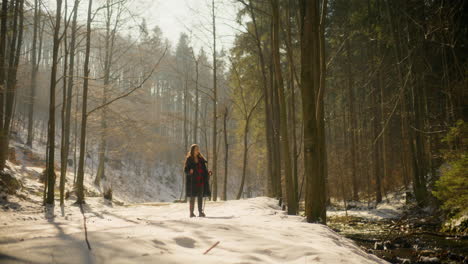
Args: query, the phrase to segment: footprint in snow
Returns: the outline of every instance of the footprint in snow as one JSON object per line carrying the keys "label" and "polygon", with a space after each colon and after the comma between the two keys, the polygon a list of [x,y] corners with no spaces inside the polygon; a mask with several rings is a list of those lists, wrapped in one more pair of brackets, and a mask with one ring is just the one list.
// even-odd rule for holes
{"label": "footprint in snow", "polygon": [[178,237],[174,238],[175,242],[177,242],[175,243],[182,247],[190,248],[194,248],[195,246],[196,241],[191,238],[187,237]]}
{"label": "footprint in snow", "polygon": [[154,243],[157,245],[163,245],[164,247],[165,243],[156,239],[154,239],[153,242]]}

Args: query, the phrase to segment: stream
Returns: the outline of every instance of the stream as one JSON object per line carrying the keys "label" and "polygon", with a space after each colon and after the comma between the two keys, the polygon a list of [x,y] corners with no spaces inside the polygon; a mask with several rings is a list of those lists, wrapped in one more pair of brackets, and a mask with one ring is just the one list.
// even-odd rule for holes
{"label": "stream", "polygon": [[399,219],[391,219],[371,220],[354,216],[332,216],[328,218],[328,224],[332,229],[346,237],[353,240],[367,252],[375,255],[392,263],[430,263],[434,264],[439,263],[468,263],[468,236],[458,236],[439,232],[439,224],[435,221],[435,217],[423,217],[416,215],[411,216],[406,216]]}

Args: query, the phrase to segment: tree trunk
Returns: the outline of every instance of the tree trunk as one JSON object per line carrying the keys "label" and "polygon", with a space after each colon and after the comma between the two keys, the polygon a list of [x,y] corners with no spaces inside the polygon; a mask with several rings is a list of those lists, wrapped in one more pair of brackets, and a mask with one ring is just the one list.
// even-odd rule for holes
{"label": "tree trunk", "polygon": [[[3,144],[4,137],[4,105],[6,85],[6,69],[5,64],[6,56],[5,52],[7,43],[6,42],[7,38],[8,6],[8,0],[2,0],[1,20],[0,31],[0,144]],[[4,170],[6,160],[4,154],[0,153],[0,170]],[[0,152],[4,152],[4,150],[0,150]]]}
{"label": "tree trunk", "polygon": [[346,37],[345,44],[347,59],[346,67],[347,71],[347,79],[348,77],[347,85],[349,98],[348,103],[349,101],[350,117],[350,128],[349,126],[351,142],[350,140],[351,161],[352,169],[351,175],[353,192],[352,194],[353,200],[357,201],[359,200],[358,187],[358,182],[356,172],[356,146],[355,142],[356,138],[356,118],[354,102],[355,101],[354,94],[354,82],[351,67],[352,67],[350,46],[348,37]]}
{"label": "tree trunk", "polygon": [[227,199],[227,186],[228,172],[229,148],[227,132],[227,123],[228,111],[228,107],[226,107],[224,112],[223,119],[224,140],[225,146],[224,172],[224,176],[223,193],[222,198],[225,202]]}
{"label": "tree trunk", "polygon": [[290,95],[289,106],[289,118],[291,121],[291,130],[292,154],[292,168],[294,187],[295,192],[297,196],[296,202],[299,203],[298,163],[297,145],[296,124],[296,110],[295,79],[296,75],[294,58],[292,45],[291,18],[291,4],[293,3],[288,3],[288,6],[286,10],[286,18],[287,36],[286,43],[289,63],[288,64],[288,78]]}
{"label": "tree trunk", "polygon": [[32,46],[31,50],[32,54],[31,67],[31,80],[30,87],[31,85],[30,91],[28,109],[28,119],[27,140],[27,145],[32,148],[33,138],[34,109],[34,105],[37,81],[38,64],[37,55],[37,37],[38,29],[40,21],[39,8],[39,0],[35,0],[34,2],[33,35]]}
{"label": "tree trunk", "polygon": [[[104,69],[103,94],[102,105],[105,105],[107,102],[108,90],[110,83],[110,75],[113,58],[113,51],[115,35],[115,28],[111,29],[112,7],[111,1],[107,0],[106,3],[106,22],[105,48]],[[103,107],[101,111],[101,137],[99,145],[99,156],[98,167],[94,183],[99,187],[101,179],[106,177],[105,172],[106,153],[107,143],[107,107]],[[118,16],[115,23],[118,24]]]}
{"label": "tree trunk", "polygon": [[84,160],[85,156],[86,136],[87,109],[87,103],[89,68],[90,47],[91,43],[91,28],[92,0],[90,0],[88,8],[87,24],[86,43],[86,49],[84,67],[83,95],[82,108],[81,134],[80,143],[80,152],[78,169],[77,182],[76,184],[77,188],[77,203],[80,204],[84,203]]}
{"label": "tree trunk", "polygon": [[[102,113],[101,116],[101,133],[99,146],[98,157],[98,166],[94,183],[96,186],[100,186],[101,179],[105,177],[105,161],[106,141],[106,136],[104,131],[106,130],[107,126],[105,118],[106,118],[104,113]],[[101,110],[104,112],[105,110],[106,109]]]}
{"label": "tree trunk", "polygon": [[213,188],[213,194],[212,192],[213,201],[217,201],[217,65],[216,42],[216,27],[215,6],[215,2],[216,1],[212,0],[212,27],[213,33],[212,31],[213,37],[213,126],[212,139],[213,143],[212,148],[212,162]]}
{"label": "tree trunk", "polygon": [[55,159],[55,106],[56,86],[57,82],[56,81],[58,62],[58,54],[60,43],[59,35],[60,31],[61,15],[61,10],[62,0],[57,0],[57,4],[55,26],[54,30],[53,43],[53,57],[52,62],[50,90],[49,112],[49,116],[48,139],[49,143],[48,148],[49,153],[47,163],[48,190],[46,202],[49,204],[54,204],[54,197],[55,177],[56,179],[54,163]]}
{"label": "tree trunk", "polygon": [[265,100],[264,104],[265,104],[264,108],[266,121],[265,130],[266,139],[267,157],[267,175],[269,176],[271,183],[271,187],[272,193],[268,195],[275,197],[279,197],[279,192],[275,175],[276,175],[273,168],[273,133],[270,108],[271,102],[270,98],[271,98],[270,92],[268,88],[268,84],[266,72],[266,68],[260,36],[259,34],[252,0],[250,0],[248,7],[251,16],[254,29],[255,43],[256,43],[262,76],[262,80],[263,90]]}
{"label": "tree trunk", "polygon": [[246,173],[248,162],[247,157],[248,159],[248,138],[249,128],[250,118],[246,118],[245,122],[243,141],[243,160],[242,175],[240,187],[237,195],[236,198],[238,201],[241,197],[243,192],[244,185],[245,183]]}
{"label": "tree trunk", "polygon": [[[76,188],[77,169],[78,168],[77,155],[78,135],[78,117],[80,109],[79,101],[80,93],[79,89],[77,89],[76,92],[76,96],[74,114],[75,112],[74,119],[74,146],[73,155],[74,173],[73,186],[75,186]],[[76,56],[77,61],[76,70],[76,76],[78,76],[80,72],[79,67],[80,67],[80,63],[79,62],[80,56]]]}
{"label": "tree trunk", "polygon": [[[2,4],[0,16],[0,64],[1,68],[0,69],[0,86],[1,84],[3,89],[4,88],[6,75],[5,72],[6,68],[5,67],[5,62],[6,56],[5,51],[7,43],[6,43],[8,15],[8,0],[2,0]],[[2,115],[3,113],[3,108],[1,110],[0,108]],[[1,116],[3,119],[3,115]],[[1,103],[3,104],[3,100],[2,102]]]}
{"label": "tree trunk", "polygon": [[397,71],[398,83],[400,89],[399,93],[400,99],[400,130],[402,141],[402,148],[400,157],[402,168],[403,177],[405,182],[406,188],[409,184],[410,164],[408,164],[408,157],[409,153],[408,148],[408,143],[409,138],[407,130],[406,101],[404,97],[405,93],[402,69],[400,62],[401,62],[401,42],[399,33],[397,31],[397,25],[391,12],[389,2],[390,1],[386,0],[385,3],[385,7],[389,25],[390,25],[391,35],[395,44],[392,49],[394,54]]}
{"label": "tree trunk", "polygon": [[[387,143],[386,129],[387,128],[383,127],[385,123],[385,117],[384,96],[385,96],[384,91],[384,86],[382,78],[382,74],[381,69],[379,69],[378,76],[378,84],[380,91],[380,120],[381,126],[383,130],[382,132],[381,149],[382,174],[382,189],[384,194],[386,195],[386,188],[384,183],[387,181],[388,174],[387,169],[388,171],[387,164],[387,147],[386,149]],[[383,53],[378,52],[381,54]]]}
{"label": "tree trunk", "polygon": [[[375,199],[376,205],[382,202],[381,164],[382,146],[380,143],[379,134],[382,128],[381,124],[383,120],[383,111],[376,111],[379,107],[379,94],[380,94],[381,97],[380,101],[383,102],[382,86],[381,88],[380,77],[377,84],[375,86],[375,80],[373,80],[374,87],[377,86],[380,88],[380,93],[379,93],[375,89],[372,92],[371,98],[372,102],[372,109],[375,109],[372,112],[373,117],[372,126],[373,135],[371,138],[372,155],[373,173],[375,181]],[[375,72],[374,65],[376,62],[374,59],[375,55],[376,57],[374,45],[368,42],[367,50],[369,67],[369,72]],[[371,11],[371,6],[369,0],[367,3],[367,11],[370,18],[375,16]],[[371,31],[374,21],[375,20],[370,20],[368,26],[368,33],[371,37],[372,31]],[[379,73],[382,66],[379,64]],[[380,110],[384,109],[383,108],[381,103]],[[377,39],[379,39],[375,36],[372,36]]]}
{"label": "tree trunk", "polygon": [[15,45],[15,51],[10,54],[12,60],[9,61],[12,62],[9,70],[7,94],[6,111],[5,128],[7,132],[6,148],[8,153],[9,140],[10,128],[11,124],[10,123],[14,116],[16,100],[17,76],[18,68],[19,64],[20,56],[22,52],[21,49],[23,40],[24,24],[24,0],[19,0],[17,4],[19,4],[19,13],[18,15],[19,23],[18,27],[13,30],[18,31],[18,36],[15,44],[14,40],[10,45]]}
{"label": "tree trunk", "polygon": [[294,183],[292,175],[291,162],[291,158],[289,146],[289,140],[287,118],[287,112],[286,101],[284,93],[284,83],[283,81],[281,65],[279,49],[279,5],[278,0],[273,0],[271,1],[273,13],[273,30],[272,34],[273,42],[273,51],[274,69],[276,80],[276,86],[278,90],[278,94],[280,115],[280,134],[285,173],[286,192],[288,208],[288,214],[293,215],[297,214],[297,193],[295,192]]}
{"label": "tree trunk", "polygon": [[[71,112],[73,92],[74,79],[73,75],[74,75],[75,58],[76,44],[77,22],[77,11],[79,0],[75,0],[74,4],[73,13],[73,18],[71,32],[71,38],[69,54],[70,60],[68,71],[67,92],[65,105],[66,105],[64,117],[66,118],[61,122],[64,122],[63,143],[62,152],[61,175],[61,204],[63,201],[63,195],[64,183],[62,186],[62,179],[65,179],[67,171],[70,146],[70,139],[71,117]],[[76,165],[74,162],[74,168]]]}
{"label": "tree trunk", "polygon": [[[63,99],[62,99],[61,122],[61,151],[60,156],[61,160],[60,171],[60,184],[59,188],[60,192],[60,204],[63,205],[64,203],[65,183],[66,175],[66,165],[68,161],[68,153],[65,152],[65,125],[67,102],[68,104],[67,95],[68,95],[67,90],[67,78],[66,78],[68,66],[68,56],[69,52],[67,44],[67,26],[65,26],[63,34],[64,39],[63,44],[64,44],[63,51],[64,58],[63,73],[63,89],[62,93]],[[67,1],[65,1],[64,14],[64,24],[67,25]]]}
{"label": "tree trunk", "polygon": [[283,183],[281,157],[280,129],[280,113],[278,105],[280,104],[279,100],[277,84],[275,80],[275,75],[273,71],[272,62],[270,62],[270,74],[271,96],[271,102],[269,111],[271,111],[272,134],[272,145],[273,165],[272,163],[273,169],[272,173],[274,179],[278,197],[281,199],[285,198],[283,195],[285,191],[282,187],[286,187]]}
{"label": "tree trunk", "polygon": [[324,224],[326,223],[326,205],[329,203],[330,199],[328,192],[328,175],[327,156],[325,134],[324,105],[325,84],[326,78],[326,65],[325,42],[325,21],[327,12],[328,0],[322,0],[319,27],[319,38],[320,76],[319,88],[317,92],[316,104],[316,116],[319,128],[318,133],[320,152],[320,157],[319,166],[322,183],[319,185],[323,186],[320,196],[323,200],[319,202],[325,205],[321,209],[321,218]]}
{"label": "tree trunk", "polygon": [[184,95],[184,101],[183,105],[184,117],[183,127],[184,139],[184,151],[188,149],[188,105],[189,101],[188,103],[188,76],[185,76]]}
{"label": "tree trunk", "polygon": [[[45,175],[44,180],[43,197],[43,205],[46,205],[47,203],[47,197],[48,183],[48,179],[47,175]],[[47,162],[49,153],[48,148],[49,144],[48,140],[49,140],[47,137],[46,148],[46,157],[45,159]]]}
{"label": "tree trunk", "polygon": [[326,223],[323,214],[326,205],[324,195],[325,181],[323,171],[320,170],[318,162],[323,159],[319,150],[319,141],[318,134],[319,125],[317,121],[316,110],[316,95],[319,88],[320,90],[320,38],[321,36],[319,28],[319,4],[317,0],[313,1],[307,0],[299,0],[301,24],[301,79],[302,101],[307,103],[302,104],[302,110],[304,126],[304,164],[306,183],[305,209],[308,222],[317,222]]}
{"label": "tree trunk", "polygon": [[422,206],[426,204],[427,193],[426,180],[427,169],[426,158],[424,154],[424,141],[422,133],[420,131],[424,129],[424,123],[425,113],[424,109],[425,99],[424,95],[425,91],[425,72],[424,65],[425,53],[424,39],[425,35],[424,10],[424,1],[417,0],[406,3],[407,12],[411,19],[407,19],[408,35],[408,50],[412,50],[409,56],[411,65],[409,69],[412,76],[410,104],[410,114],[412,127],[408,128],[412,139],[411,143],[413,168],[413,187],[417,203]]}
{"label": "tree trunk", "polygon": [[199,77],[199,62],[197,58],[196,60],[194,55],[195,65],[196,74],[195,79],[195,104],[194,123],[193,128],[194,132],[193,137],[193,143],[195,143],[195,145],[198,141],[198,125],[199,105],[199,89],[198,85]]}
{"label": "tree trunk", "polygon": [[[188,94],[188,78],[186,75],[185,79],[184,96],[184,107],[183,105],[184,111],[184,122],[183,126],[184,134],[184,150],[187,150],[188,148],[188,124],[188,120],[187,106],[188,102],[187,98]],[[185,187],[185,174],[183,174],[183,179],[180,197],[179,200],[182,200],[183,195]]]}
{"label": "tree trunk", "polygon": [[[373,159],[374,171],[373,169],[375,180],[375,190],[376,204],[378,204],[383,201],[382,200],[381,183],[380,170],[381,166],[380,161],[381,161],[380,156],[380,146],[378,142],[374,142],[374,140],[372,140],[373,144],[372,143],[373,151],[372,149],[373,155]],[[379,121],[380,121],[378,117],[374,115],[373,126],[374,134],[373,139],[377,139],[380,130]],[[372,96],[373,106],[373,107],[377,107],[378,96],[376,91],[374,91]]]}
{"label": "tree trunk", "polygon": [[[17,0],[11,3],[12,7],[14,7],[14,13],[11,31],[13,32],[10,43],[9,52],[9,58],[8,67],[5,68],[4,62],[2,60],[3,67],[2,71],[3,77],[3,88],[0,93],[0,112],[1,119],[0,126],[0,170],[4,170],[8,158],[9,138],[11,121],[13,118],[13,111],[16,83],[16,76],[19,59],[19,56],[22,39],[23,9],[24,0]],[[5,74],[4,69],[8,69],[7,79],[5,84]],[[5,28],[7,20],[5,16],[1,18],[5,20]],[[6,17],[9,14],[4,13]],[[20,25],[18,27],[18,21]]]}

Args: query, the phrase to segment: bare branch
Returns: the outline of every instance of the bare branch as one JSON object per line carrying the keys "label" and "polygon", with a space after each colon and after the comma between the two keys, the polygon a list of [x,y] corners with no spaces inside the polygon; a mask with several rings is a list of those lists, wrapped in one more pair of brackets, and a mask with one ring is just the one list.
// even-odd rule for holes
{"label": "bare branch", "polygon": [[159,65],[162,60],[165,56],[168,49],[168,46],[166,46],[166,47],[163,54],[162,55],[158,60],[158,61],[151,71],[140,84],[129,91],[99,106],[90,111],[86,114],[88,116],[94,112],[105,107],[118,100],[128,96],[134,92],[138,89],[142,87],[147,80],[151,77],[156,69]]}

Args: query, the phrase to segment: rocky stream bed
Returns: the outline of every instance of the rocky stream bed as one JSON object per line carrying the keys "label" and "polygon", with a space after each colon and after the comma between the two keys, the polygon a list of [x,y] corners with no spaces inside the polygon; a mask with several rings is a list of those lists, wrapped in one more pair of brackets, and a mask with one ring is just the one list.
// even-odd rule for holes
{"label": "rocky stream bed", "polygon": [[413,263],[424,264],[429,263],[433,264],[442,263],[468,263],[468,236],[439,232],[440,228],[440,224],[436,216],[432,217],[424,216],[416,213],[411,215],[406,214],[397,219],[388,219],[372,220],[354,216],[333,216],[328,218],[328,225],[337,232],[353,240],[368,252],[376,255],[392,263]]}

